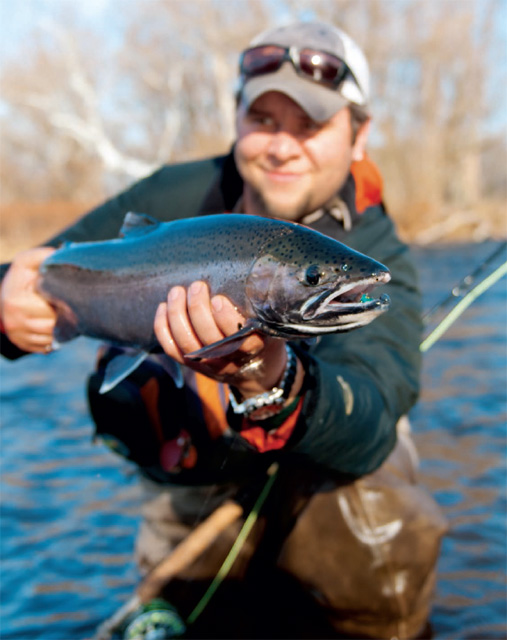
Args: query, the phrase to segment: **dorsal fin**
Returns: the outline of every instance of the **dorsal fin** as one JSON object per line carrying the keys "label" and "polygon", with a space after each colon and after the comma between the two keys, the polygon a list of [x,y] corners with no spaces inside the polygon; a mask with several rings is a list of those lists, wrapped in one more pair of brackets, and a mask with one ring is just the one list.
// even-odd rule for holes
{"label": "dorsal fin", "polygon": [[132,234],[138,235],[148,233],[154,230],[161,223],[157,220],[149,215],[133,212],[128,212],[125,216],[122,226],[119,233],[119,237],[126,237],[134,235]]}

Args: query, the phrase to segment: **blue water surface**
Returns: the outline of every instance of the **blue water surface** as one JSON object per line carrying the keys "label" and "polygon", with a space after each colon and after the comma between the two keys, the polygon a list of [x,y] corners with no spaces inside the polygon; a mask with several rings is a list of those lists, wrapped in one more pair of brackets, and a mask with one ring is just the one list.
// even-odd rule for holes
{"label": "blue water surface", "polygon": [[[450,530],[444,541],[439,564],[439,576],[432,619],[436,638],[471,639],[507,638],[507,590],[506,586],[507,546],[506,524],[507,520],[507,278],[504,277],[475,301],[445,335],[429,350],[424,359],[422,397],[411,415],[415,439],[421,459],[421,479],[430,489],[449,520]],[[427,310],[461,278],[483,261],[495,248],[494,242],[456,247],[443,247],[415,251]],[[505,250],[478,281],[507,259]]]}
{"label": "blue water surface", "polygon": [[[140,578],[132,559],[133,544],[139,521],[140,495],[133,467],[93,440],[93,427],[86,408],[84,381],[94,362],[96,343],[81,338],[49,356],[32,356],[13,363],[0,361],[1,403],[0,461],[1,475],[0,551],[1,555],[0,596],[1,601],[0,636],[4,640],[76,640],[92,637],[97,626],[130,597]],[[444,541],[438,568],[438,581],[431,621],[436,639],[506,639],[506,520],[507,454],[506,439],[507,409],[507,290],[505,278],[480,297],[424,357],[422,397],[410,416],[421,461],[421,480],[433,494],[449,520],[450,530]],[[420,249],[414,252],[420,270],[425,309],[429,309],[495,248],[493,243]]]}

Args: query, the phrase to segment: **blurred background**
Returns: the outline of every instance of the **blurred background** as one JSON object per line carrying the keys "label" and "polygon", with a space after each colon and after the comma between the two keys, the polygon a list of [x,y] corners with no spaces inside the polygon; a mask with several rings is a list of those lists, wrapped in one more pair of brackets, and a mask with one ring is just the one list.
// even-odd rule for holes
{"label": "blurred background", "polygon": [[[85,0],[0,0],[0,259],[7,262],[15,252],[40,242],[104,199],[167,162],[180,162],[229,150],[233,140],[233,100],[239,51],[262,29],[296,19],[325,19],[349,31],[364,49],[371,63],[374,123],[370,151],[385,177],[385,200],[402,236],[413,244],[425,309],[447,310],[450,290],[460,298],[459,280],[472,284],[504,260],[507,231],[507,0]],[[63,640],[92,637],[96,627],[127,601],[140,578],[132,558],[141,498],[133,469],[98,441],[92,447],[93,427],[86,404],[84,381],[96,358],[96,343],[82,338],[51,354],[0,362],[0,565],[0,634],[3,640]],[[507,562],[506,367],[507,288],[505,278],[482,296],[424,357],[421,399],[410,415],[421,463],[419,479],[431,492],[449,520],[450,530],[443,543],[431,620],[435,640],[505,640],[507,595],[505,580]],[[426,321],[428,331],[436,324],[436,314]]]}
{"label": "blurred background", "polygon": [[228,150],[233,140],[233,103],[238,53],[260,29],[296,19],[325,19],[347,30],[365,50],[372,69],[374,126],[370,152],[383,172],[387,205],[404,239],[420,245],[451,241],[479,241],[507,236],[507,1],[497,0],[91,0],[84,3],[67,0],[25,0],[15,4],[0,0],[0,17],[3,29],[0,57],[0,249],[2,262],[19,250],[41,241],[91,207],[166,162],[179,162]]}

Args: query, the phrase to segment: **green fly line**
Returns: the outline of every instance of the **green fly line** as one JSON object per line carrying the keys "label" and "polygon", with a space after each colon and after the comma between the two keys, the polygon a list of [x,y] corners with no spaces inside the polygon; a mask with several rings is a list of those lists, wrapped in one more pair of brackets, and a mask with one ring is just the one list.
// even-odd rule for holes
{"label": "green fly line", "polygon": [[187,619],[187,624],[193,624],[197,618],[202,612],[212,597],[231,569],[242,547],[254,525],[257,520],[260,511],[269,493],[276,478],[278,467],[278,463],[273,463],[267,472],[268,478],[234,543],[230,551],[216,575],[205,593]]}
{"label": "green fly line", "polygon": [[507,262],[505,262],[464,296],[459,302],[444,318],[437,326],[423,341],[420,346],[420,351],[424,353],[430,349],[450,327],[465,310],[481,295],[497,282],[502,277],[507,274]]}
{"label": "green fly line", "polygon": [[[230,571],[239,554],[241,549],[257,520],[261,509],[277,477],[278,464],[274,463],[267,471],[268,477],[252,509],[246,519],[235,541],[222,565],[204,595],[190,614],[186,620],[189,625],[193,624],[206,607],[213,596]],[[423,340],[420,346],[420,351],[424,353],[428,351],[475,300],[492,286],[507,273],[507,262],[505,262],[466,294],[427,337]],[[132,610],[132,602],[138,603],[138,598],[135,598],[119,611],[109,622],[106,635],[99,634],[99,638],[110,637],[109,629],[118,624],[119,618],[124,619],[126,614]]]}
{"label": "green fly line", "polygon": [[[254,506],[248,516],[230,551],[209,587],[187,619],[189,625],[193,624],[205,608],[216,591],[231,569],[244,543],[258,518],[259,513],[276,478],[277,466],[273,465],[268,471],[269,476]],[[427,352],[459,317],[477,298],[491,287],[503,276],[507,273],[507,262],[505,262],[464,296],[463,298],[422,342],[420,346],[420,352]]]}

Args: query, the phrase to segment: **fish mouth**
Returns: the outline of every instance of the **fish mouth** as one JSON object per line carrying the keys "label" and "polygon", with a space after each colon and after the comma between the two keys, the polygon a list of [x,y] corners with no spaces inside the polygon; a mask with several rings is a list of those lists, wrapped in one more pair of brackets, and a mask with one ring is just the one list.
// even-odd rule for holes
{"label": "fish mouth", "polygon": [[390,280],[390,275],[387,273],[342,284],[336,289],[321,291],[308,299],[299,310],[300,321],[291,325],[292,330],[300,330],[306,333],[322,333],[338,331],[346,331],[367,324],[375,317],[389,308],[391,298],[386,294],[382,294],[378,297],[371,297],[370,293],[373,288]]}
{"label": "fish mouth", "polygon": [[378,280],[372,281],[372,279],[364,278],[366,279],[350,283],[345,284],[334,290],[321,292],[307,300],[300,310],[301,318],[305,321],[310,321],[318,319],[322,320],[329,316],[357,314],[376,309],[379,307],[386,311],[390,301],[386,294],[382,294],[379,298],[372,298],[369,294],[372,289],[378,284]]}

